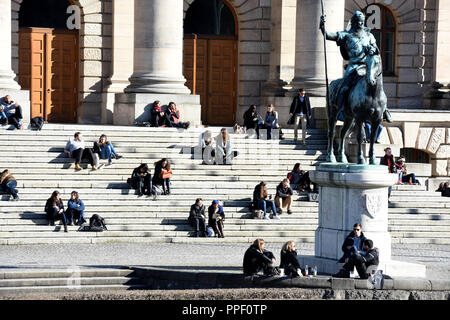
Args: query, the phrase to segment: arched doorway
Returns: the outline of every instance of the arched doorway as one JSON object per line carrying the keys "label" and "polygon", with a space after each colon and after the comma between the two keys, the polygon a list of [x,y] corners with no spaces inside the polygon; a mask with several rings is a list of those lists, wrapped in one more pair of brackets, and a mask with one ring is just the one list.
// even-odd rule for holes
{"label": "arched doorway", "polygon": [[211,125],[233,125],[235,121],[237,98],[237,38],[238,31],[237,20],[233,11],[227,2],[220,0],[195,0],[187,10],[184,22],[184,75],[187,80],[186,85],[191,89],[192,93],[200,95],[202,110],[202,122]]}
{"label": "arched doorway", "polygon": [[19,82],[23,89],[30,91],[30,109],[31,117],[42,116],[46,121],[53,122],[72,123],[76,121],[76,112],[78,104],[79,58],[78,30],[73,30],[73,14],[78,10],[69,10],[73,2],[66,0],[44,0],[40,1],[30,0],[23,0],[19,13]]}

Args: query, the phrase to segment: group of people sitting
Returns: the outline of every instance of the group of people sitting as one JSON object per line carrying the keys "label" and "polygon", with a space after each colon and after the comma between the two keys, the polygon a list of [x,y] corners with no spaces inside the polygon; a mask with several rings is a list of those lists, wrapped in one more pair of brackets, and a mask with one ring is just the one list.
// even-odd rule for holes
{"label": "group of people sitting", "polygon": [[448,197],[450,197],[450,182],[446,181],[447,182],[441,182],[436,192],[441,192],[441,196]]}
{"label": "group of people sitting", "polygon": [[[295,277],[301,277],[310,274],[309,270],[302,269],[297,258],[297,252],[294,241],[288,241],[282,247],[280,254],[280,266],[276,267],[276,259],[274,255],[271,251],[265,249],[265,241],[262,239],[256,239],[250,247],[246,250],[243,260],[243,271],[245,276],[253,276],[261,272],[265,275],[271,276],[280,274],[280,269],[283,269],[285,275]],[[374,248],[372,240],[366,238],[363,234],[361,224],[357,223],[353,226],[353,231],[348,234],[342,246],[343,255],[339,262],[344,264],[339,272],[332,276],[343,278],[350,278],[350,274],[356,268],[361,279],[367,279],[370,275],[367,271],[370,266],[377,266],[379,263],[379,252],[378,248]]]}
{"label": "group of people sitting", "polygon": [[405,156],[401,155],[395,162],[392,152],[392,148],[388,147],[384,149],[385,155],[381,160],[379,164],[388,166],[389,173],[398,173],[398,179],[397,184],[403,184],[407,183],[409,184],[420,185],[420,181],[416,177],[415,173],[408,173],[405,162]]}
{"label": "group of people sitting", "polygon": [[78,225],[80,226],[86,222],[84,216],[85,206],[83,202],[79,197],[78,191],[72,191],[70,199],[68,201],[66,210],[64,209],[64,205],[60,195],[59,191],[55,190],[50,197],[46,202],[44,211],[49,222],[49,225],[54,225],[56,220],[60,220],[64,227],[64,232],[68,232],[67,225]]}
{"label": "group of people sitting", "polygon": [[63,151],[71,158],[75,159],[75,170],[79,171],[82,170],[81,163],[82,160],[86,158],[92,167],[92,170],[97,170],[98,166],[97,154],[99,159],[108,159],[108,165],[112,165],[112,158],[119,159],[123,157],[117,153],[112,144],[107,138],[107,136],[103,134],[100,137],[98,142],[94,142],[93,148],[86,147],[85,142],[81,133],[80,132],[76,132],[73,139],[69,139]]}
{"label": "group of people sitting", "polygon": [[170,180],[172,177],[173,172],[171,167],[170,160],[166,158],[164,158],[154,163],[154,174],[152,178],[150,167],[145,163],[143,163],[139,166],[133,170],[131,177],[126,181],[133,189],[135,189],[139,197],[145,195],[149,196],[166,195],[171,195],[170,186]]}
{"label": "group of people sitting", "polygon": [[181,122],[181,116],[180,112],[177,108],[176,104],[170,101],[165,111],[159,100],[153,102],[150,112],[150,125],[153,127],[169,127],[182,128],[186,129],[190,127],[190,122]]}
{"label": "group of people sitting", "polygon": [[[216,137],[212,137],[212,134],[210,130],[206,130],[200,134],[199,139],[198,147],[193,149],[195,159],[203,159],[203,164],[208,164],[231,165],[234,158],[238,156],[238,152],[233,150],[233,146],[231,141],[231,137],[226,128],[222,128],[219,133]],[[200,154],[196,154],[197,151]]]}
{"label": "group of people sitting", "polygon": [[12,100],[10,95],[6,95],[5,97],[0,98],[0,125],[3,126],[9,125],[13,125],[13,129],[23,129],[22,113],[22,109],[20,105],[16,102]]}
{"label": "group of people sitting", "polygon": [[192,206],[191,206],[188,219],[188,222],[194,230],[193,237],[202,237],[213,236],[212,232],[208,232],[209,227],[214,233],[214,236],[220,238],[224,238],[224,228],[225,214],[223,208],[220,204],[218,200],[213,200],[211,204],[208,208],[208,222],[206,225],[206,209],[203,203],[203,198],[197,198]]}

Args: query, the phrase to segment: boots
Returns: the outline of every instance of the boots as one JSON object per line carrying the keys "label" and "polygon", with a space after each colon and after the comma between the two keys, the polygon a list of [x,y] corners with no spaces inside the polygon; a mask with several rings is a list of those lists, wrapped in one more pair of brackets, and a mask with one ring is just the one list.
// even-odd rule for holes
{"label": "boots", "polygon": [[334,274],[333,277],[338,278],[350,278],[350,272],[344,269],[340,269],[338,273]]}
{"label": "boots", "polygon": [[68,232],[67,225],[64,225],[64,232],[67,233]]}
{"label": "boots", "polygon": [[82,169],[79,163],[76,163],[75,166],[75,170],[79,171],[82,170]]}

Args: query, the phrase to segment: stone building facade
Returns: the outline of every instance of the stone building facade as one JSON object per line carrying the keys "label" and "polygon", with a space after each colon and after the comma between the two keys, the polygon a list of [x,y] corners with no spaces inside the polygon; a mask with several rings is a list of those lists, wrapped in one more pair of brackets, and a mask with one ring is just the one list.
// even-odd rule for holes
{"label": "stone building facade", "polygon": [[[184,119],[197,124],[215,124],[203,111],[215,103],[232,104],[225,112],[232,114],[226,121],[228,125],[242,121],[243,112],[252,104],[257,104],[262,114],[266,104],[273,103],[279,112],[281,124],[286,122],[292,97],[300,87],[305,87],[311,96],[316,128],[325,127],[325,78],[323,38],[318,27],[321,11],[320,0],[211,0],[220,10],[232,13],[236,31],[234,35],[209,34],[203,38],[216,43],[227,40],[235,41],[233,59],[218,61],[222,66],[221,73],[227,73],[227,79],[221,79],[213,67],[205,73],[206,80],[187,72],[187,66],[199,66],[205,56],[210,59],[206,66],[214,64],[216,46],[207,47],[209,55],[201,56],[202,47],[194,40],[195,57],[189,62],[186,47],[187,36],[183,31],[196,3],[198,8],[206,2],[201,0],[57,0],[68,2],[65,14],[68,22],[67,28],[76,33],[77,57],[74,62],[77,78],[75,104],[75,122],[130,125],[136,120],[147,120],[149,103],[157,99],[165,104],[176,100]],[[385,142],[423,151],[429,155],[434,176],[450,176],[450,170],[450,27],[450,0],[324,0],[327,28],[331,31],[343,30],[355,9],[367,13],[369,26],[378,30],[385,64],[392,68],[384,76],[385,89],[395,121],[384,134]],[[30,116],[36,113],[37,104],[33,102],[40,93],[23,83],[21,64],[28,66],[25,51],[21,49],[23,26],[23,11],[33,0],[0,0],[0,40],[12,47],[2,49],[0,63],[0,94],[12,93]],[[343,62],[337,46],[327,42],[328,74],[331,81],[343,75]],[[221,84],[230,89],[214,100],[214,88],[220,91]],[[193,89],[193,83],[203,87],[204,91]],[[42,85],[42,102],[48,93]]]}

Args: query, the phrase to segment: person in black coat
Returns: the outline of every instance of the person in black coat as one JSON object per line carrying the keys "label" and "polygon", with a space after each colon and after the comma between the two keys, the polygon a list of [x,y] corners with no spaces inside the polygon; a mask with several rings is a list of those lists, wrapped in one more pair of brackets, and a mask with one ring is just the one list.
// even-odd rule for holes
{"label": "person in black coat", "polygon": [[54,221],[57,220],[61,220],[64,226],[64,232],[68,232],[67,228],[68,220],[65,213],[64,208],[63,202],[60,198],[60,194],[58,191],[54,191],[51,196],[46,202],[45,209],[46,214],[49,221],[49,225],[54,225]]}
{"label": "person in black coat", "polygon": [[243,125],[246,131],[250,129],[254,129],[255,130],[257,135],[257,139],[259,139],[259,130],[260,126],[261,118],[258,114],[256,109],[256,105],[251,105],[247,111],[245,112],[243,116],[244,120],[244,125]]}
{"label": "person in black coat", "polygon": [[363,243],[366,238],[362,230],[361,224],[357,223],[353,227],[353,231],[349,233],[344,242],[342,246],[343,255],[339,261],[339,263],[346,263],[351,256],[363,250]]}
{"label": "person in black coat", "polygon": [[196,203],[192,205],[190,209],[190,214],[188,220],[189,224],[191,225],[194,230],[194,236],[197,237],[201,236],[202,237],[206,237],[207,232],[206,229],[206,224],[205,207],[201,198],[197,198],[195,202]]}
{"label": "person in black coat", "polygon": [[212,228],[213,229],[216,236],[220,238],[224,238],[224,232],[223,232],[225,216],[224,211],[222,206],[220,205],[218,200],[213,200],[211,205],[208,208],[208,226]]}
{"label": "person in black coat", "polygon": [[368,279],[369,275],[367,272],[367,268],[372,265],[379,265],[379,252],[378,248],[373,248],[373,242],[369,239],[365,239],[363,242],[363,250],[360,252],[351,256],[340,271],[336,274],[332,276],[337,277],[348,278],[350,277],[350,273],[356,267],[358,274],[361,279]]}
{"label": "person in black coat", "polygon": [[133,189],[136,189],[139,196],[146,195],[152,195],[152,179],[151,172],[147,164],[143,163],[138,167],[133,170],[131,177],[128,181],[130,185]]}
{"label": "person in black coat", "polygon": [[303,145],[306,145],[305,139],[306,137],[306,124],[310,125],[311,113],[311,107],[309,97],[306,92],[303,88],[301,88],[298,95],[294,97],[293,101],[292,101],[290,109],[290,117],[294,117],[293,119],[295,124],[294,129],[294,140],[298,140],[298,128],[301,120],[302,128],[302,139]]}
{"label": "person in black coat", "polygon": [[299,271],[301,268],[299,263],[297,259],[297,252],[295,248],[295,244],[294,241],[287,241],[283,246],[280,255],[280,268],[284,268],[285,275],[297,277],[302,275]]}
{"label": "person in black coat", "polygon": [[259,272],[263,271],[265,275],[272,275],[279,274],[273,266],[275,262],[275,258],[272,252],[264,249],[264,239],[256,239],[250,247],[246,251],[244,255],[243,264],[243,269],[244,275],[249,276],[255,275]]}

